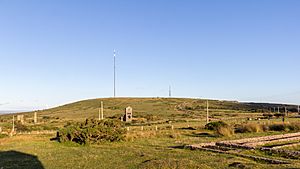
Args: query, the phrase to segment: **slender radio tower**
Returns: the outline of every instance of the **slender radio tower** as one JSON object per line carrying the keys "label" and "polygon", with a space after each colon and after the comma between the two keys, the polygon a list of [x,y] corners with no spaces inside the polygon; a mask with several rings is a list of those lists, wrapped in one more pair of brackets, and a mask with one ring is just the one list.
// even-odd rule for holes
{"label": "slender radio tower", "polygon": [[209,103],[207,99],[207,103],[206,107],[207,105],[206,110],[207,111],[206,114],[207,112],[206,117],[206,124],[210,123],[209,122]]}
{"label": "slender radio tower", "polygon": [[171,86],[170,84],[169,87],[169,97],[172,97]]}
{"label": "slender radio tower", "polygon": [[113,52],[114,66],[114,97],[116,97],[116,52],[115,48]]}

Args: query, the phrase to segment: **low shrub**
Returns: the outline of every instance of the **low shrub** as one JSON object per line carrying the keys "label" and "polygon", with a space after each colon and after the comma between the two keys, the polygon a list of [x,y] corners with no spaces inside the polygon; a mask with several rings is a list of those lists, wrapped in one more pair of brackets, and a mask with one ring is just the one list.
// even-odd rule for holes
{"label": "low shrub", "polygon": [[32,131],[30,129],[30,128],[18,122],[16,124],[15,122],[15,127],[17,131],[24,132]]}
{"label": "low shrub", "polygon": [[272,131],[285,131],[289,130],[287,125],[282,123],[277,123],[279,124],[272,124],[269,126],[269,130]]}
{"label": "low shrub", "polygon": [[300,123],[294,122],[292,123],[290,123],[289,128],[290,130],[295,131],[299,131],[300,129]]}
{"label": "low shrub", "polygon": [[1,134],[0,135],[0,139],[3,138],[7,137],[7,135]]}
{"label": "low shrub", "polygon": [[269,126],[269,130],[274,131],[299,131],[300,129],[300,123],[295,122],[293,123],[279,123],[273,124]]}
{"label": "low shrub", "polygon": [[217,135],[222,136],[230,137],[230,136],[234,135],[234,128],[226,123],[222,121],[218,121],[216,122],[211,122],[205,125],[205,129],[212,130],[214,130],[215,131]]}
{"label": "low shrub", "polygon": [[47,120],[51,119],[51,117],[49,116],[42,116],[42,119]]}
{"label": "low shrub", "polygon": [[266,125],[251,123],[247,124],[243,124],[237,125],[235,127],[235,132],[238,133],[251,133],[256,132],[254,133],[265,131],[300,131],[300,123],[296,122],[292,123],[282,123],[264,124]]}
{"label": "low shrub", "polygon": [[276,113],[273,115],[277,118],[284,117],[286,115],[283,113]]}
{"label": "low shrub", "polygon": [[148,114],[145,116],[142,117],[144,118],[148,121],[154,121],[161,120],[161,118],[155,115],[149,114]]}
{"label": "low shrub", "polygon": [[263,127],[261,125],[253,123],[249,123],[247,124],[243,124],[235,126],[235,132],[238,133],[250,133],[254,132],[255,133],[259,132],[264,131]]}
{"label": "low shrub", "polygon": [[270,130],[269,125],[261,125],[262,130],[265,131],[269,131]]}
{"label": "low shrub", "polygon": [[216,122],[211,122],[205,125],[205,129],[211,130],[215,130],[215,131],[220,127],[224,127],[229,125],[222,121],[218,121]]}
{"label": "low shrub", "polygon": [[264,113],[263,116],[265,119],[271,119],[274,115],[271,113]]}
{"label": "low shrub", "polygon": [[69,142],[67,141],[75,142],[81,144],[95,144],[106,141],[111,142],[120,141],[125,139],[126,130],[124,128],[122,124],[119,120],[91,120],[87,119],[84,123],[71,123],[67,124],[64,128],[60,129],[58,133],[58,138],[59,142]]}

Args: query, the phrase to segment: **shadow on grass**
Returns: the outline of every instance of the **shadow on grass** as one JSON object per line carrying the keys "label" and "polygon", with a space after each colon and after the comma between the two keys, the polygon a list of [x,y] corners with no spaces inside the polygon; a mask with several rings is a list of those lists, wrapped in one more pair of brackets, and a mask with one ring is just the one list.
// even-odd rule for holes
{"label": "shadow on grass", "polygon": [[1,152],[0,150],[0,168],[3,169],[34,169],[44,169],[44,168],[41,162],[39,161],[37,156],[32,155],[20,152],[14,151],[9,151]]}
{"label": "shadow on grass", "polygon": [[186,136],[193,137],[209,137],[216,138],[217,136],[217,135],[209,133],[192,133],[190,134],[185,134]]}
{"label": "shadow on grass", "polygon": [[196,128],[190,127],[185,127],[181,128],[178,129],[182,130],[198,130]]}
{"label": "shadow on grass", "polygon": [[168,148],[177,149],[185,149],[185,146],[183,145],[179,145],[181,146],[171,146]]}

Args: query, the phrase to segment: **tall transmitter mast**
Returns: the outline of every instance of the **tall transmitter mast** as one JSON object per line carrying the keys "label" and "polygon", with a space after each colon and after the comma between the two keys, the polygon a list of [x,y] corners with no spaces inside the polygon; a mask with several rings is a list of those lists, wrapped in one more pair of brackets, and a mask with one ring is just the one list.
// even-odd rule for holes
{"label": "tall transmitter mast", "polygon": [[116,51],[114,48],[113,54],[114,64],[113,62],[114,66],[113,65],[114,69],[114,85],[113,83],[114,87],[113,85],[114,90],[113,88],[114,92],[114,97],[116,97]]}

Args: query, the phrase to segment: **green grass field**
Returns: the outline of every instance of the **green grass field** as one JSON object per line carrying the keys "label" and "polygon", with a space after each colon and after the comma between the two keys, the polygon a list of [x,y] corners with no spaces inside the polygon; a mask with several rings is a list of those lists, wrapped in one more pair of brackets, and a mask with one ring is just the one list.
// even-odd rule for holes
{"label": "green grass field", "polygon": [[[228,168],[229,165],[235,162],[239,162],[249,168],[280,168],[295,167],[299,166],[298,161],[294,161],[292,165],[272,165],[230,155],[218,154],[210,152],[184,149],[182,147],[183,143],[194,142],[204,142],[212,140],[216,140],[216,138],[209,136],[191,136],[194,134],[190,131],[182,131],[176,132],[176,135],[168,130],[164,132],[157,133],[143,138],[137,138],[131,141],[127,141],[116,143],[104,143],[100,145],[83,146],[67,143],[62,144],[49,139],[55,135],[22,135],[9,138],[3,138],[0,142],[0,156],[2,160],[0,162],[0,167],[9,168],[17,168],[21,166],[23,168],[32,168],[32,163],[39,161],[43,168],[154,168]],[[29,154],[38,157],[36,158],[19,159],[19,162],[11,162],[18,158],[18,153],[14,157],[6,156],[4,152],[10,151]]]}

